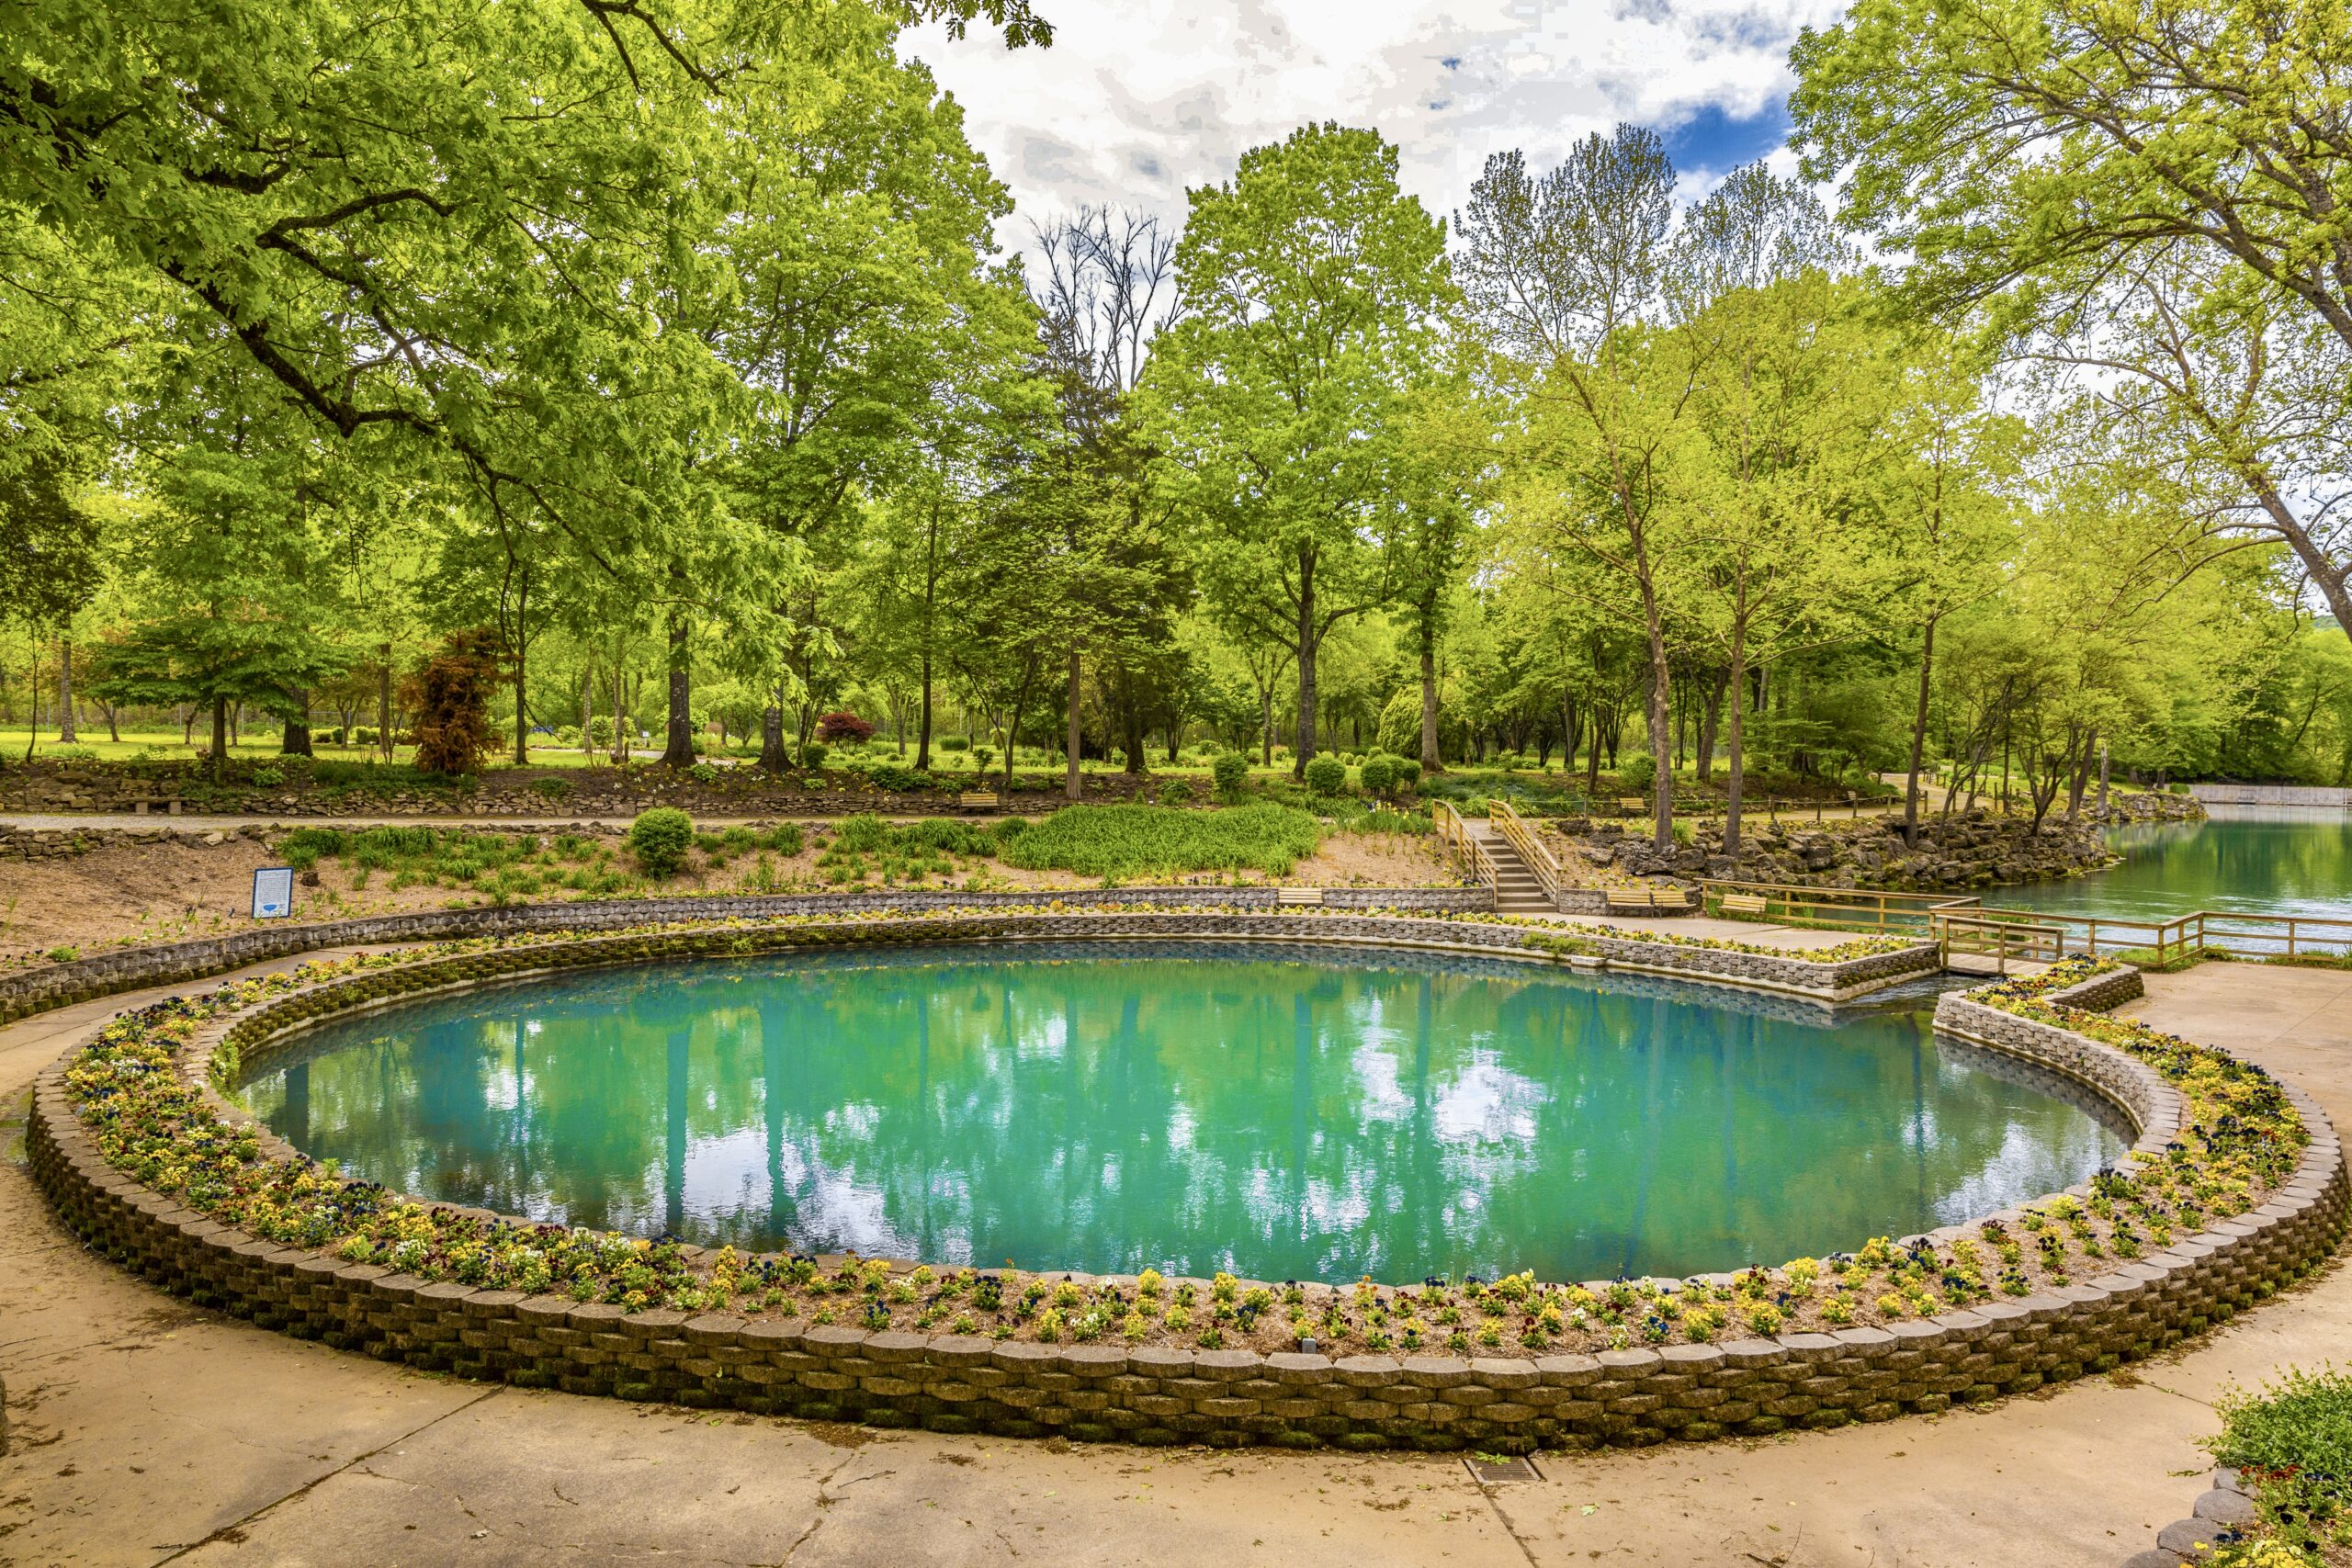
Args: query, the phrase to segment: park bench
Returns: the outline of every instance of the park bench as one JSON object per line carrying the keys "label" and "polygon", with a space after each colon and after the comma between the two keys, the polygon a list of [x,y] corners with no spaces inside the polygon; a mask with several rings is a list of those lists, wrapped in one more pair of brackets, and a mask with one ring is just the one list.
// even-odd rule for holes
{"label": "park bench", "polygon": [[1767,913],[1768,902],[1764,896],[1756,894],[1726,893],[1720,899],[1720,910],[1726,915],[1749,916],[1761,917]]}
{"label": "park bench", "polygon": [[1681,887],[1670,885],[1657,887],[1611,888],[1606,890],[1609,908],[1613,911],[1687,911],[1691,906],[1689,896]]}
{"label": "park bench", "polygon": [[996,792],[981,791],[967,791],[960,794],[958,797],[959,808],[969,811],[991,811],[999,808],[1000,799]]}
{"label": "park bench", "polygon": [[140,798],[132,802],[133,812],[138,815],[148,815],[153,807],[162,807],[168,815],[180,815],[184,804],[179,796],[153,795]]}
{"label": "park bench", "polygon": [[1621,811],[1629,815],[1639,814],[1648,809],[1648,803],[1641,796],[1624,796],[1620,798],[1618,804]]}
{"label": "park bench", "polygon": [[1322,889],[1316,887],[1293,887],[1285,886],[1276,889],[1276,902],[1278,907],[1290,906],[1320,906],[1323,902]]}

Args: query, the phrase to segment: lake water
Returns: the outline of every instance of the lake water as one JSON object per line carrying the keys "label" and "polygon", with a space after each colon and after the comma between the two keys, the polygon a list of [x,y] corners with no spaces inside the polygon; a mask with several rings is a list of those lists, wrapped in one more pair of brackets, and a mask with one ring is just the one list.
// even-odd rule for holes
{"label": "lake water", "polygon": [[478,991],[328,1024],[241,1090],[253,1111],[300,1147],[406,1191],[545,1220],[754,1247],[876,1254],[968,1264],[1347,1280],[1532,1269],[1552,1280],[1711,1270],[1841,1248],[1978,1214],[2081,1180],[2127,1146],[2117,1125],[2007,1062],[1932,1036],[1929,990],[1878,1006],[1838,1010],[1725,990],[1363,950],[1120,943],[893,951],[638,967]]}
{"label": "lake water", "polygon": [[[1986,903],[2064,915],[2171,919],[2200,910],[2330,916],[2352,920],[2352,812],[2325,808],[2215,807],[2204,823],[2137,824],[2112,830],[2109,838],[2125,860],[2106,871],[2056,882],[1987,890]],[[2333,934],[2352,935],[2350,926]]]}

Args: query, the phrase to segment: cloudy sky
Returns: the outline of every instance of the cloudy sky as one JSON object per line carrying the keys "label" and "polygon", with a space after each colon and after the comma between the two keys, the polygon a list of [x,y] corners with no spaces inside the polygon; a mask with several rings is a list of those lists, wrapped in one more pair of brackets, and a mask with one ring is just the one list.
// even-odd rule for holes
{"label": "cloudy sky", "polygon": [[1085,202],[1131,203],[1180,217],[1186,186],[1228,178],[1241,152],[1316,118],[1374,127],[1401,148],[1404,184],[1438,215],[1458,207],[1489,152],[1520,146],[1540,168],[1579,137],[1629,119],[1661,130],[1690,192],[1784,141],[1789,48],[1801,26],[1835,20],[1842,0],[1037,0],[1058,34],[1050,51],[1009,51],[979,30],[954,44],[932,28],[907,34],[902,51],[925,61],[966,108],[971,137],[1012,190],[1022,211],[1001,236],[1018,247],[1028,236],[1027,220]]}

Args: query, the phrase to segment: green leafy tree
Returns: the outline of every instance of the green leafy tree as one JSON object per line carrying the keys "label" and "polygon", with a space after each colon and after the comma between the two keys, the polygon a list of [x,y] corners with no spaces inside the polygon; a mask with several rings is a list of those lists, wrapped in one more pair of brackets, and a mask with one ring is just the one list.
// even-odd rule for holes
{"label": "green leafy tree", "polygon": [[1146,378],[1148,427],[1172,483],[1204,530],[1199,558],[1202,587],[1219,617],[1239,637],[1287,648],[1298,678],[1295,766],[1301,775],[1316,747],[1317,649],[1335,624],[1385,604],[1396,588],[1384,539],[1386,488],[1414,393],[1435,356],[1451,288],[1442,225],[1396,186],[1396,151],[1373,132],[1318,124],[1245,154],[1233,182],[1192,192],[1190,220],[1174,254],[1186,317],[1161,335]]}
{"label": "green leafy tree", "polygon": [[97,649],[96,692],[114,703],[187,704],[211,712],[210,766],[217,780],[226,760],[229,705],[235,702],[283,716],[300,712],[306,691],[344,668],[347,656],[314,629],[309,586],[316,563],[284,467],[194,445],[175,456],[156,479],[156,503],[139,520],[134,601],[142,611],[140,620]]}
{"label": "green leafy tree", "polygon": [[[1693,433],[1686,417],[1697,366],[1658,330],[1672,266],[1673,170],[1656,134],[1625,125],[1610,137],[1589,136],[1541,180],[1530,175],[1517,152],[1491,157],[1461,219],[1464,288],[1489,334],[1517,366],[1527,394],[1510,445],[1504,497],[1520,548],[1541,558],[1555,589],[1637,628],[1647,649],[1647,729],[1653,756],[1670,747],[1672,604],[1663,569],[1676,472]],[[1670,794],[1661,789],[1654,807],[1653,840],[1661,850],[1673,842]]]}
{"label": "green leafy tree", "polygon": [[1675,325],[1676,346],[1696,372],[1687,412],[1696,426],[1663,568],[1688,608],[1694,643],[1720,660],[1728,703],[1724,853],[1738,853],[1747,761],[1743,731],[1749,672],[1792,652],[1854,636],[1857,566],[1868,550],[1870,433],[1885,401],[1887,361],[1860,312],[1860,290],[1838,286],[1831,273],[1849,259],[1812,193],[1752,164],[1736,171],[1690,213],[1674,289],[1686,312]]}
{"label": "green leafy tree", "polygon": [[2112,388],[2238,490],[2235,506],[2214,514],[2219,530],[2275,537],[2291,550],[2340,623],[2352,632],[2352,537],[2342,532],[2347,369],[2352,364],[2352,240],[2341,220],[2352,195],[2344,125],[2352,63],[2342,46],[2352,21],[2341,0],[2280,7],[2173,0],[2135,6],[2046,0],[1988,7],[1941,0],[1861,0],[1840,25],[1802,37],[1793,56],[1801,82],[1792,102],[1808,175],[1843,185],[1845,220],[1916,259],[1907,285],[1925,307],[1958,314],[1989,304],[1996,326],[2033,352],[2082,367],[2091,387]]}

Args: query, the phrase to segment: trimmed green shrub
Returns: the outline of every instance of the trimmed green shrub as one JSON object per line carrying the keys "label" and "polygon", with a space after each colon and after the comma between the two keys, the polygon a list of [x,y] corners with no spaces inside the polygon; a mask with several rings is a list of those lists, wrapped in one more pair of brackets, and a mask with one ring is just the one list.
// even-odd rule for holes
{"label": "trimmed green shrub", "polygon": [[1345,764],[1334,756],[1319,755],[1306,761],[1304,770],[1304,781],[1309,789],[1319,795],[1338,795],[1345,787],[1347,772]]}
{"label": "trimmed green shrub", "polygon": [[1398,782],[1397,758],[1376,752],[1366,757],[1359,770],[1359,783],[1367,793],[1385,797],[1394,793]]}
{"label": "trimmed green shrub", "polygon": [[1646,753],[1635,753],[1626,758],[1615,773],[1619,784],[1628,794],[1647,794],[1657,781],[1657,766],[1654,759]]}
{"label": "trimmed green shrub", "polygon": [[892,793],[910,793],[934,787],[934,781],[930,773],[892,763],[884,763],[869,770],[868,776],[878,787]]}
{"label": "trimmed green shrub", "polygon": [[654,807],[639,814],[634,820],[628,836],[628,845],[642,871],[651,877],[673,876],[684,866],[686,851],[695,839],[692,819],[685,811],[673,807]]}
{"label": "trimmed green shrub", "polygon": [[1250,762],[1247,754],[1238,750],[1226,750],[1218,753],[1212,763],[1212,774],[1217,794],[1228,801],[1236,800],[1240,796],[1250,771]]}
{"label": "trimmed green shrub", "polygon": [[811,740],[803,743],[800,749],[800,766],[808,770],[822,769],[830,750],[825,742]]}
{"label": "trimmed green shrub", "polygon": [[1399,786],[1408,793],[1418,788],[1423,776],[1423,765],[1417,757],[1399,757],[1396,761],[1396,773]]}
{"label": "trimmed green shrub", "polygon": [[970,743],[968,738],[958,735],[944,735],[937,738],[935,743],[941,750],[947,752],[961,752],[969,749]]}

